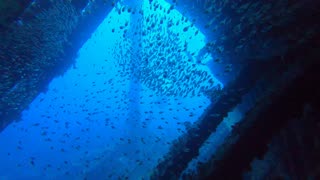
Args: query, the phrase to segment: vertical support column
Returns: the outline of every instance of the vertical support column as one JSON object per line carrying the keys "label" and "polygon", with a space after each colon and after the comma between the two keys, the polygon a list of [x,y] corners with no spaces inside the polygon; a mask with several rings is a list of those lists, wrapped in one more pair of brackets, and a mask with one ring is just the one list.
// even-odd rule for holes
{"label": "vertical support column", "polygon": [[140,113],[140,104],[141,86],[139,78],[136,73],[133,72],[139,71],[140,66],[139,66],[141,58],[140,57],[142,50],[141,44],[142,42],[141,34],[142,30],[142,26],[141,22],[142,14],[139,13],[142,7],[143,1],[144,0],[138,0],[132,1],[127,0],[125,5],[127,5],[130,9],[131,7],[130,27],[128,33],[128,38],[131,38],[132,42],[132,48],[135,53],[134,54],[134,55],[138,55],[138,57],[131,57],[130,72],[133,73],[130,77],[131,77],[129,87],[129,91],[128,95],[130,99],[129,104],[128,123],[130,124],[132,128],[135,128],[139,123],[141,118]]}

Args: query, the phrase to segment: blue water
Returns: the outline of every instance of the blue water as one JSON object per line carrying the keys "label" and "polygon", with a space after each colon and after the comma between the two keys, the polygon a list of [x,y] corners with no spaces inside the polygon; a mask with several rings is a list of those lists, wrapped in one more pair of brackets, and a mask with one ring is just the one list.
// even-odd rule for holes
{"label": "blue water", "polygon": [[[75,66],[71,68],[63,75],[52,80],[48,87],[48,91],[39,95],[22,114],[21,120],[9,125],[0,135],[0,150],[1,158],[0,179],[126,179],[147,179],[159,161],[168,151],[172,142],[185,132],[186,126],[195,122],[210,104],[210,100],[205,95],[189,96],[179,95],[179,91],[173,95],[157,92],[162,89],[170,90],[174,86],[180,86],[170,78],[162,77],[164,83],[159,87],[134,80],[130,71],[125,71],[131,64],[132,54],[128,53],[130,48],[134,47],[132,40],[134,35],[124,36],[124,30],[130,31],[130,26],[135,23],[128,12],[119,12],[123,5],[118,3],[79,51]],[[205,44],[205,36],[195,27],[188,19],[183,22],[171,28],[171,32],[181,34],[175,45],[183,46],[187,43],[186,54],[181,58],[191,58],[193,62]],[[149,4],[145,1],[142,9],[147,17],[152,13],[158,19],[163,18],[164,24],[173,19],[174,24],[184,16],[174,9],[169,14],[165,13],[171,6],[164,1],[158,0],[159,5],[164,9],[151,12]],[[207,56],[202,63],[195,65],[199,71],[206,72],[215,80],[215,86],[221,83],[211,74],[211,70],[204,64],[215,57]],[[172,72],[183,71],[192,76],[192,72],[183,69],[191,65],[187,63],[183,66],[167,66],[167,70]],[[154,34],[148,33],[141,41],[154,38]],[[143,49],[148,49],[148,43],[142,43]],[[164,27],[161,33],[169,33]],[[172,59],[180,63],[184,59]],[[199,88],[210,84],[199,84]],[[125,58],[118,58],[124,55],[130,55]],[[184,32],[187,25],[189,30]],[[145,20],[142,25],[147,26]]]}

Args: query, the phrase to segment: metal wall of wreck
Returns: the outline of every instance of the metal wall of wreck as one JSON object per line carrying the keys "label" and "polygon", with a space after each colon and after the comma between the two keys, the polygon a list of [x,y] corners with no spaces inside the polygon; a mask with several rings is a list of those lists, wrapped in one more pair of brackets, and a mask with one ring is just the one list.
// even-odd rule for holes
{"label": "metal wall of wreck", "polygon": [[0,31],[4,31],[9,27],[12,22],[18,20],[18,17],[22,14],[26,7],[30,4],[31,0],[0,0]]}
{"label": "metal wall of wreck", "polygon": [[[21,112],[28,106],[39,93],[46,91],[46,87],[53,78],[62,74],[74,64],[78,49],[82,46],[111,10],[117,1],[111,2],[107,2],[102,0],[90,1],[91,5],[87,7],[88,1],[86,0],[72,1],[71,5],[69,1],[54,1],[51,3],[45,0],[41,0],[27,6],[19,18],[19,21],[13,21],[8,29],[1,33],[0,56],[1,60],[0,69],[1,73],[0,78],[2,85],[0,88],[0,132],[12,122],[20,119]],[[45,18],[51,18],[55,15],[61,17],[58,19],[65,19],[64,23],[58,22],[53,22]],[[57,36],[47,44],[46,40]],[[84,7],[87,10],[83,13]],[[50,28],[51,25],[57,28]],[[52,24],[45,24],[51,22]]]}
{"label": "metal wall of wreck", "polygon": [[[267,150],[272,138],[276,136],[281,130],[287,127],[289,122],[303,116],[306,104],[310,104],[317,112],[320,107],[320,91],[319,86],[314,82],[319,82],[320,75],[318,69],[320,68],[320,64],[318,60],[319,56],[320,42],[319,44],[320,34],[311,41],[305,44],[292,50],[286,55],[285,60],[290,64],[282,64],[283,68],[283,72],[277,76],[277,80],[269,81],[269,86],[264,95],[246,115],[242,121],[233,129],[232,133],[223,145],[218,149],[218,153],[211,157],[211,160],[204,164],[199,164],[198,169],[199,173],[196,177],[202,179],[234,179],[243,178],[242,175],[250,169],[250,164],[254,158],[260,159]],[[251,172],[251,174],[257,174],[260,172]],[[309,173],[306,170],[302,173]]]}

